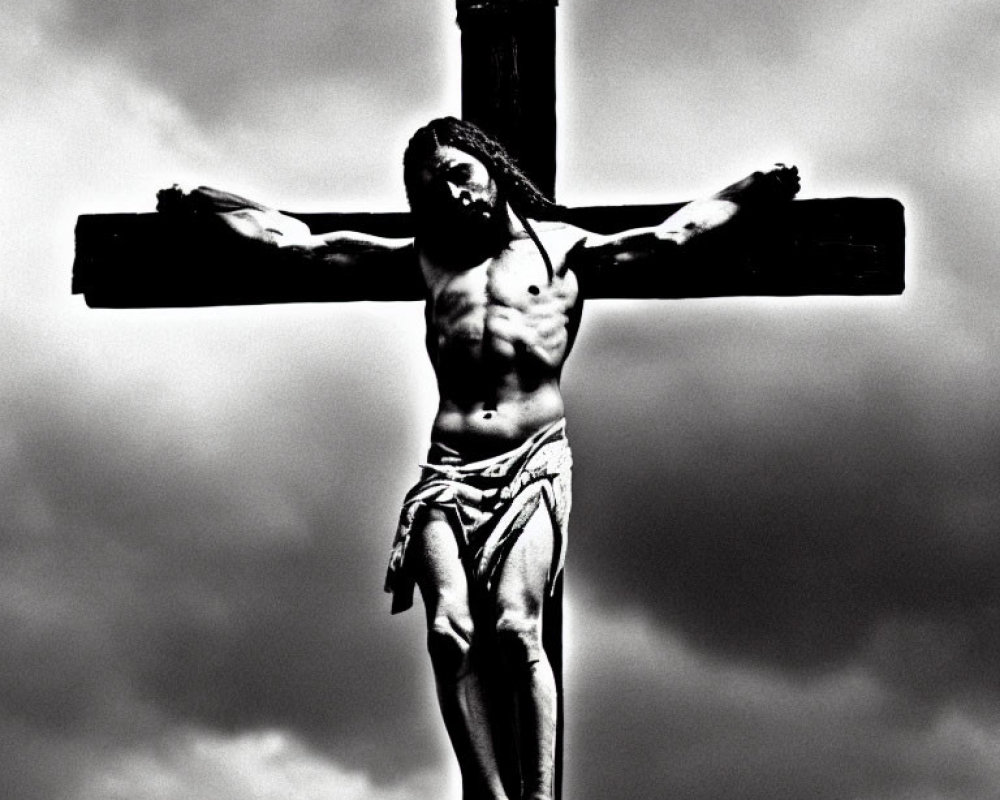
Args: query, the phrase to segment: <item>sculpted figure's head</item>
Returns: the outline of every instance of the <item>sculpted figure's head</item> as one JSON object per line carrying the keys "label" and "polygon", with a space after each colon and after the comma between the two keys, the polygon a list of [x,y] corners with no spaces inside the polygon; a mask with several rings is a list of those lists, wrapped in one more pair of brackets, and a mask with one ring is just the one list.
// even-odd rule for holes
{"label": "sculpted figure's head", "polygon": [[520,169],[502,145],[471,123],[452,117],[434,119],[412,136],[404,155],[404,181],[409,203],[418,225],[423,228],[443,223],[445,217],[477,225],[505,222],[505,207],[508,202],[518,213],[540,218],[552,218],[559,208],[541,193]]}
{"label": "sculpted figure's head", "polygon": [[413,187],[408,193],[419,198],[416,204],[422,214],[440,217],[441,223],[450,224],[460,223],[466,226],[488,226],[497,221],[504,210],[498,185],[488,167],[479,158],[455,147],[444,145],[439,147],[427,158],[423,160],[417,173]]}

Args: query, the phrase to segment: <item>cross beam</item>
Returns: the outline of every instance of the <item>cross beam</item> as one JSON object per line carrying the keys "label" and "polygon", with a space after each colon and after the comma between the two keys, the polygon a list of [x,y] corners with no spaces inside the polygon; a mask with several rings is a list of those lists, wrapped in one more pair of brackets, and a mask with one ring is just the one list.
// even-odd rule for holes
{"label": "cross beam", "polygon": [[[81,215],[77,221],[73,289],[92,307],[134,307],[195,306],[371,300],[400,301],[424,299],[418,265],[391,261],[349,273],[319,269],[313,264],[284,257],[270,249],[220,235],[209,221],[191,215],[127,214]],[[733,245],[727,258],[701,262],[695,252],[681,268],[662,269],[656,259],[639,259],[628,265],[598,265],[578,276],[586,298],[663,298],[740,296],[891,295],[904,291],[903,207],[893,199],[842,198],[794,201],[778,219],[768,219]],[[679,204],[587,207],[569,209],[569,221],[599,233],[657,224],[678,208]],[[408,213],[295,214],[315,231],[352,230],[387,236],[405,236],[411,233]]]}

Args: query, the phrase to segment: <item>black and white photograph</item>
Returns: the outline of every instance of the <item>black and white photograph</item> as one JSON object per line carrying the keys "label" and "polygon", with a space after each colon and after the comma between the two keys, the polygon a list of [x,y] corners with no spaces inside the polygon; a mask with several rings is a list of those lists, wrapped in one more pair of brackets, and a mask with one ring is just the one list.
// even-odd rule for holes
{"label": "black and white photograph", "polygon": [[1000,268],[1000,6],[990,0],[324,0],[7,0],[1,29],[0,218],[0,795],[16,800],[992,800],[1000,796]]}

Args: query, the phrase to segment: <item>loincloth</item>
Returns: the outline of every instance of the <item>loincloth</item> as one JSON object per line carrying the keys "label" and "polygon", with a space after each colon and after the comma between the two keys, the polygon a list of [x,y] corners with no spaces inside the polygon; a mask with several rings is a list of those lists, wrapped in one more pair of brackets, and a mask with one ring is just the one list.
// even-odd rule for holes
{"label": "loincloth", "polygon": [[538,432],[512,451],[484,460],[466,463],[439,445],[433,445],[419,480],[404,499],[386,577],[385,590],[393,594],[392,613],[404,611],[412,605],[416,576],[408,558],[409,544],[424,524],[429,510],[440,509],[455,534],[471,594],[489,593],[493,591],[507,555],[533,515],[544,505],[552,524],[554,543],[548,590],[552,590],[564,564],[571,502],[571,453],[565,433],[565,421],[561,419]]}

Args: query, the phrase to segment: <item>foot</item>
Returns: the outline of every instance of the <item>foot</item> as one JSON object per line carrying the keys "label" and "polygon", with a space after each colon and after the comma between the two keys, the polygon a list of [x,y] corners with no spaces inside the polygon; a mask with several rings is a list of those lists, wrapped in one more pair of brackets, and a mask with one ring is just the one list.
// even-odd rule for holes
{"label": "foot", "polygon": [[727,200],[740,206],[773,204],[790,200],[799,192],[800,184],[797,167],[778,163],[768,170],[755,172],[742,180],[727,187],[715,195],[716,199]]}

